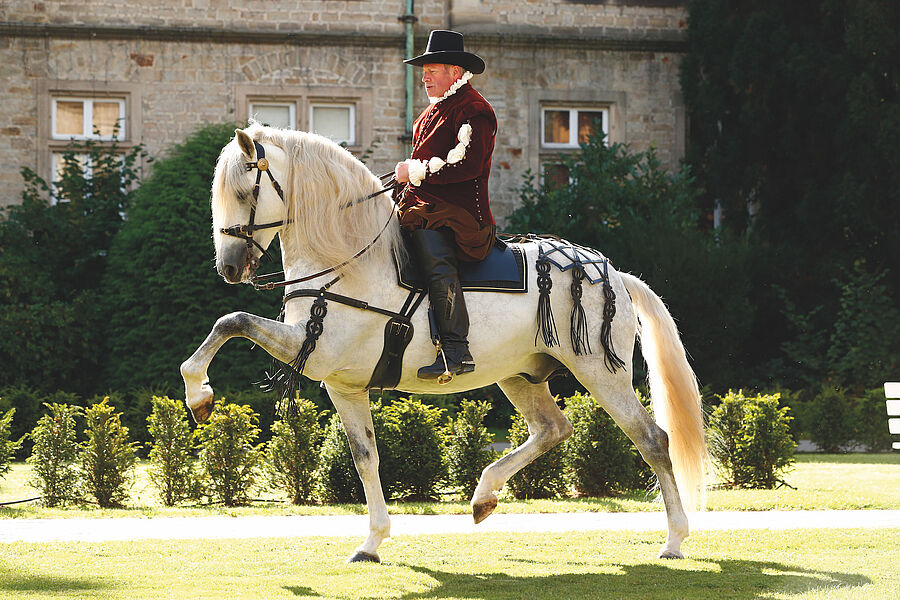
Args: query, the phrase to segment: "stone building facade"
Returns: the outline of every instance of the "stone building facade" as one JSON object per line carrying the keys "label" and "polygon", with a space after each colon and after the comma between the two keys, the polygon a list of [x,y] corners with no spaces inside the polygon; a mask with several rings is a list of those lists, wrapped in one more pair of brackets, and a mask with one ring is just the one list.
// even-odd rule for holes
{"label": "stone building facade", "polygon": [[[466,48],[484,57],[488,69],[472,83],[494,106],[499,122],[491,182],[492,205],[499,222],[516,206],[516,188],[527,169],[540,173],[544,162],[578,144],[578,132],[597,116],[611,139],[640,151],[654,144],[664,165],[676,167],[685,149],[685,119],[678,81],[678,66],[684,49],[685,1],[673,0],[290,0],[245,4],[228,0],[144,0],[137,4],[110,0],[3,0],[0,4],[0,164],[0,204],[19,202],[23,184],[18,168],[29,164],[50,181],[56,158],[77,134],[90,135],[97,124],[107,139],[112,134],[107,120],[118,121],[119,147],[141,144],[155,157],[204,123],[245,120],[253,114],[302,129],[315,129],[344,140],[377,174],[389,170],[406,155],[406,66],[407,22],[411,23],[416,55],[423,50],[430,29],[453,28],[466,34]],[[412,116],[428,105],[415,72]]]}

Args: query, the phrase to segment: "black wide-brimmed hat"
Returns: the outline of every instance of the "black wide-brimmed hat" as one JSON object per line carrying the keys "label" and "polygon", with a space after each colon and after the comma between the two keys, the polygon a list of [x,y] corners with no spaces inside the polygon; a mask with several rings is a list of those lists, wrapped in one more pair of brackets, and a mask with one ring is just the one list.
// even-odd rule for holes
{"label": "black wide-brimmed hat", "polygon": [[433,30],[430,34],[425,53],[419,56],[404,61],[404,63],[416,66],[421,66],[431,63],[457,65],[475,74],[483,73],[485,66],[483,59],[472,53],[464,51],[463,40],[463,35],[455,31],[443,30]]}

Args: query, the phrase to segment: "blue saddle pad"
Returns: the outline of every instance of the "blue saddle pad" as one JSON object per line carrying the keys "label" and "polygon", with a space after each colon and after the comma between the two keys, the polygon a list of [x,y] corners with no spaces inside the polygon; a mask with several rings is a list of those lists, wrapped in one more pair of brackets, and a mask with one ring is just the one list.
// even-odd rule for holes
{"label": "blue saddle pad", "polygon": [[[480,291],[518,293],[527,293],[528,289],[527,271],[522,250],[518,245],[509,245],[498,239],[488,257],[478,262],[460,262],[459,272],[461,285],[464,291]],[[425,290],[425,285],[417,264],[411,259],[401,265],[395,258],[399,285],[408,290]],[[413,256],[410,251],[409,256]]]}

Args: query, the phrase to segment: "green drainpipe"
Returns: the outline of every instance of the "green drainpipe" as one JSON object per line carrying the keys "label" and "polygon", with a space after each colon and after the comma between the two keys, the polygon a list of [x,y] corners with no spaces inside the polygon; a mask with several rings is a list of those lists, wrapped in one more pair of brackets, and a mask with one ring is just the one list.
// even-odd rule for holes
{"label": "green drainpipe", "polygon": [[[412,130],[414,118],[413,107],[413,103],[415,84],[413,67],[410,65],[405,65],[406,69],[406,89],[405,98],[406,102],[405,111],[405,130],[403,138],[405,145],[405,152],[404,156],[409,157],[412,151]],[[409,59],[414,57],[414,34],[413,27],[417,19],[414,14],[414,0],[406,0],[406,14],[399,19],[405,23],[405,39],[406,43],[405,58]]]}

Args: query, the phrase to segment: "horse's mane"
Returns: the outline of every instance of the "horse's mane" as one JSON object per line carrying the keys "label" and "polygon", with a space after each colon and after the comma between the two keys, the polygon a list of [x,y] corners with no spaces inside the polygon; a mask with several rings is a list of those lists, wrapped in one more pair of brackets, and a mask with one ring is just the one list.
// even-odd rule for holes
{"label": "horse's mane", "polygon": [[[346,208],[342,207],[381,189],[381,182],[363,164],[348,151],[327,138],[311,133],[267,127],[252,122],[244,131],[255,141],[276,146],[286,153],[291,163],[290,173],[272,173],[283,186],[289,224],[284,227],[281,234],[286,252],[302,252],[324,266],[334,266],[350,258],[378,235],[394,208],[383,196]],[[224,192],[223,186],[231,187],[237,197],[249,197],[251,186],[247,183],[245,160],[237,143],[235,139],[222,150],[213,188],[215,192]],[[389,253],[393,250],[403,255],[399,226],[393,222],[384,232],[379,242],[360,258],[340,270],[345,275],[352,278],[368,260],[390,258]],[[286,263],[299,257],[286,254]],[[271,185],[264,176],[261,185]]]}

